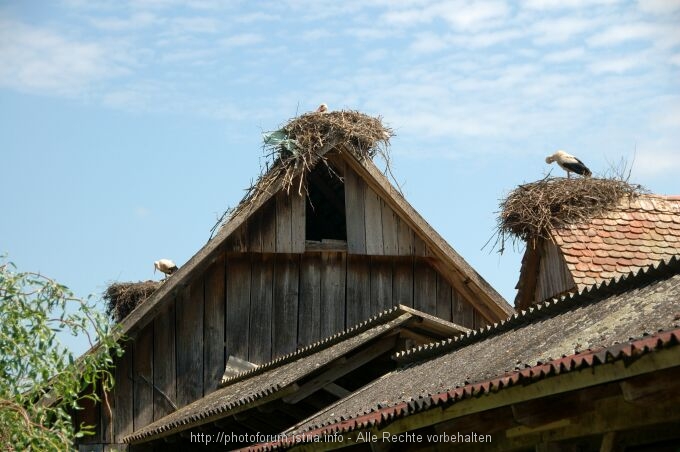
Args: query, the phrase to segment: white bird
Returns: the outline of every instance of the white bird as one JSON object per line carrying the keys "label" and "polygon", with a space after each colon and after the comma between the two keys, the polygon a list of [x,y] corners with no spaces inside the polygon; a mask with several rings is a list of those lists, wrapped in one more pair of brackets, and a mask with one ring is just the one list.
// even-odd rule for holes
{"label": "white bird", "polygon": [[570,177],[570,172],[574,172],[585,177],[590,177],[592,173],[581,160],[569,154],[562,150],[558,150],[553,154],[545,158],[545,162],[549,164],[556,161],[558,165],[567,172],[568,179]]}
{"label": "white bird", "polygon": [[177,271],[178,269],[177,265],[173,261],[169,259],[161,259],[154,262],[154,275],[157,269],[158,270],[166,275],[170,275]]}
{"label": "white bird", "polygon": [[317,108],[316,113],[325,113],[328,111],[328,107],[327,104],[323,103]]}

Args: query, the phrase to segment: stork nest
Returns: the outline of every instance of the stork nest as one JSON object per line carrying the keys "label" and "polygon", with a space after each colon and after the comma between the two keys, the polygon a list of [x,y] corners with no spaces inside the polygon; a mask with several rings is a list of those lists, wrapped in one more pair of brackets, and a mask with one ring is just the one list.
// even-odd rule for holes
{"label": "stork nest", "polygon": [[514,242],[520,240],[533,245],[538,238],[551,240],[550,230],[588,221],[618,205],[624,197],[633,197],[645,192],[642,186],[629,184],[626,180],[611,178],[576,178],[572,179],[547,177],[539,181],[522,185],[515,189],[501,202],[496,233],[496,246],[502,253],[508,238]]}
{"label": "stork nest", "polygon": [[141,303],[149,297],[163,283],[159,281],[146,280],[148,281],[121,283],[111,283],[102,296],[107,303],[107,314],[116,322],[120,322]]}
{"label": "stork nest", "polygon": [[319,162],[323,162],[334,173],[325,156],[325,152],[335,147],[339,152],[348,151],[360,159],[372,158],[378,155],[385,160],[388,171],[390,162],[388,150],[390,138],[394,135],[394,131],[383,125],[380,117],[372,117],[357,111],[343,110],[324,113],[307,113],[290,120],[277,131],[263,134],[266,163],[259,178],[247,191],[246,195],[235,209],[231,209],[224,213],[211,232],[213,233],[230,218],[254,204],[260,196],[279,189],[278,180],[289,194],[293,188],[300,195],[306,194],[306,176]]}

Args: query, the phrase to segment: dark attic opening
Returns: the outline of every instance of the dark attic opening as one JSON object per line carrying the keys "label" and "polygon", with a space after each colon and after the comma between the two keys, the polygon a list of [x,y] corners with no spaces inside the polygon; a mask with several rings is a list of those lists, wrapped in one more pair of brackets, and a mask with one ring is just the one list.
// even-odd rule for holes
{"label": "dark attic opening", "polygon": [[346,241],[347,237],[346,226],[344,184],[337,169],[328,162],[319,164],[307,175],[306,230],[306,240],[314,241],[333,240]]}

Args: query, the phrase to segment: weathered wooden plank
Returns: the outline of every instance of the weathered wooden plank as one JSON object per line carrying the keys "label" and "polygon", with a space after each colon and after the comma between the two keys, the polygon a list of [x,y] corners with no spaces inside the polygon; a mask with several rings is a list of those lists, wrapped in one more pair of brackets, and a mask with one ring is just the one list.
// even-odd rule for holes
{"label": "weathered wooden plank", "polygon": [[204,284],[203,279],[194,281],[190,286],[182,290],[181,297],[177,298],[176,311],[176,321],[177,335],[176,339],[177,361],[177,406],[182,407],[194,401],[203,396],[203,379],[199,370],[203,368]]}
{"label": "weathered wooden plank", "polygon": [[276,252],[276,233],[277,229],[276,208],[276,204],[275,199],[272,199],[262,207],[262,213],[260,219],[262,252],[267,253],[271,253]]}
{"label": "weathered wooden plank", "polygon": [[133,399],[134,395],[133,374],[133,343],[127,343],[124,347],[124,353],[122,357],[118,358],[115,368],[115,375],[114,400],[113,427],[115,442],[122,443],[122,438],[133,432]]}
{"label": "weathered wooden plank", "polygon": [[294,180],[294,184],[291,188],[289,198],[291,205],[291,252],[296,253],[303,253],[305,249],[306,207],[305,197],[306,197],[304,190],[300,193],[298,191],[299,178]]}
{"label": "weathered wooden plank", "polygon": [[437,273],[437,284],[436,307],[436,316],[447,321],[452,321],[452,289],[449,283],[443,276]]}
{"label": "weathered wooden plank", "polygon": [[414,233],[413,229],[409,226],[407,222],[397,217],[397,230],[398,250],[398,254],[404,256],[411,256],[415,254],[414,241]]}
{"label": "weathered wooden plank", "polygon": [[276,358],[296,350],[297,346],[298,307],[299,291],[299,256],[291,254],[276,255],[274,267],[273,310],[272,335],[272,359]]}
{"label": "weathered wooden plank", "polygon": [[[515,312],[500,295],[428,224],[390,183],[370,159],[359,160],[349,153],[345,154],[348,173],[353,170],[366,180],[369,187],[381,195],[392,207],[402,219],[407,219],[409,223],[427,242],[426,253],[447,263],[443,266],[450,271],[441,271],[458,289],[457,284],[465,285],[475,296],[476,303],[481,304],[480,313],[490,320],[498,320],[506,318]],[[447,273],[456,273],[460,275],[451,275]]]}
{"label": "weathered wooden plank", "polygon": [[134,385],[134,396],[133,425],[135,430],[150,424],[153,420],[153,352],[154,326],[152,322],[144,328],[137,337],[134,343],[133,365]]}
{"label": "weathered wooden plank", "polygon": [[322,253],[320,308],[320,337],[324,338],[343,330],[345,321],[345,301],[346,269],[345,254],[336,252],[334,253]]}
{"label": "weathered wooden plank", "polygon": [[393,297],[395,305],[400,304],[413,307],[414,292],[413,288],[414,276],[414,260],[412,256],[402,257],[394,259],[393,276]]}
{"label": "weathered wooden plank", "polygon": [[414,263],[414,308],[420,310],[429,314],[436,315],[436,281],[437,277],[436,272],[424,259],[416,259]]}
{"label": "weathered wooden plank", "polygon": [[[78,444],[88,444],[101,443],[103,442],[101,434],[102,429],[101,416],[101,410],[102,403],[100,403],[88,398],[82,398],[79,402],[82,409],[81,410],[77,410],[72,414],[76,431],[79,431],[81,425],[94,426],[94,435],[88,435],[81,438],[78,442]],[[90,384],[83,393],[88,394],[92,393],[92,387]],[[102,395],[98,385],[97,390],[97,394]]]}
{"label": "weathered wooden plank", "polygon": [[428,251],[426,243],[416,234],[414,232],[413,241],[413,255],[423,257],[428,255]]}
{"label": "weathered wooden plank", "polygon": [[376,314],[390,308],[393,304],[392,279],[392,259],[381,256],[371,256],[370,282],[371,290],[371,313]]}
{"label": "weathered wooden plank", "polygon": [[227,293],[226,326],[225,330],[226,336],[226,351],[227,357],[232,355],[244,360],[248,360],[249,329],[250,321],[251,275],[251,263],[249,255],[230,255],[227,259],[227,277],[226,281],[227,287]]}
{"label": "weathered wooden plank", "polygon": [[369,256],[359,255],[347,255],[347,276],[346,299],[346,323],[345,328],[349,328],[369,318],[371,311],[370,260]]}
{"label": "weathered wooden plank", "polygon": [[292,252],[292,223],[291,212],[292,208],[291,203],[291,195],[287,194],[285,190],[281,190],[276,196],[276,252],[281,253],[288,253]]}
{"label": "weathered wooden plank", "polygon": [[453,289],[452,321],[457,324],[470,328],[474,328],[474,311],[472,307],[464,298],[460,293]]}
{"label": "weathered wooden plank", "polygon": [[382,224],[383,246],[383,251],[384,255],[394,256],[399,254],[399,246],[398,242],[399,232],[398,230],[399,226],[399,219],[394,211],[388,204],[381,200],[381,216]]}
{"label": "weathered wooden plank", "polygon": [[154,367],[154,388],[153,417],[155,421],[176,410],[176,359],[175,336],[175,303],[174,301],[156,317],[153,323],[154,327],[154,353],[153,357]]}
{"label": "weathered wooden plank", "polygon": [[346,212],[347,232],[348,252],[352,254],[366,254],[366,236],[365,213],[365,198],[366,184],[354,171],[348,170],[345,174],[345,200]]}
{"label": "weathered wooden plank", "polygon": [[253,259],[251,282],[250,325],[249,332],[248,361],[257,364],[262,364],[271,360],[272,354],[272,341],[271,343],[273,300],[273,256],[269,254],[255,255]]}
{"label": "weathered wooden plank", "polygon": [[367,187],[365,191],[365,217],[366,239],[366,253],[370,255],[384,255],[383,242],[382,215],[381,200],[373,190]]}
{"label": "weathered wooden plank", "polygon": [[204,365],[203,369],[204,387],[204,393],[207,394],[217,389],[220,380],[225,368],[226,362],[225,337],[225,258],[219,258],[208,270],[205,281],[204,340]]}
{"label": "weathered wooden plank", "polygon": [[249,240],[248,231],[248,222],[244,222],[240,227],[236,229],[226,241],[225,246],[225,251],[230,252],[246,252],[248,249]]}
{"label": "weathered wooden plank", "polygon": [[257,253],[262,252],[262,210],[263,206],[259,210],[254,212],[248,220],[247,222],[248,232],[248,244],[247,248],[249,252],[255,252]]}
{"label": "weathered wooden plank", "polygon": [[320,339],[320,308],[319,304],[320,292],[321,255],[317,253],[306,254],[301,257],[300,280],[300,289],[298,331],[298,347],[310,344]]}

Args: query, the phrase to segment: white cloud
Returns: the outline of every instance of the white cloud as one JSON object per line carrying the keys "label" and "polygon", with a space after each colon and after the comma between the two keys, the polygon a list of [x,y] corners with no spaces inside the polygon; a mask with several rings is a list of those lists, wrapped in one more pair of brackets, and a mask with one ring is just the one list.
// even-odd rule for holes
{"label": "white cloud", "polygon": [[611,26],[588,39],[588,44],[592,46],[612,46],[633,40],[648,39],[652,38],[658,32],[658,27],[648,23],[632,23],[630,24],[619,24]]}
{"label": "white cloud", "polygon": [[233,47],[239,47],[252,45],[263,41],[264,37],[258,34],[252,33],[242,33],[244,34],[239,34],[228,37],[221,40],[219,42],[222,46],[230,48]]}
{"label": "white cloud", "polygon": [[642,65],[646,63],[646,56],[630,54],[619,57],[607,58],[591,63],[589,66],[590,71],[596,74],[601,74],[612,73],[619,74],[624,73]]}
{"label": "white cloud", "polygon": [[154,14],[146,12],[139,12],[132,14],[126,18],[109,17],[103,18],[99,17],[90,19],[91,24],[98,29],[110,31],[127,31],[150,27],[158,24],[161,20]]}
{"label": "white cloud", "polygon": [[432,33],[422,33],[417,35],[415,40],[409,47],[410,51],[420,54],[437,52],[447,47],[446,38]]}
{"label": "white cloud", "polygon": [[585,8],[600,5],[612,5],[620,2],[620,0],[528,0],[523,2],[523,6],[528,9],[539,10],[571,9],[581,8]]}
{"label": "white cloud", "polygon": [[0,17],[0,59],[3,63],[0,67],[0,85],[24,91],[37,92],[59,95],[75,95],[87,91],[95,82],[124,74],[128,71],[121,65],[113,50],[99,43],[76,40],[47,29],[35,27]]}
{"label": "white cloud", "polygon": [[677,174],[680,170],[680,146],[676,145],[675,148],[667,147],[658,148],[655,144],[651,144],[646,149],[638,150],[633,163],[633,171],[636,175],[649,177],[654,176]]}
{"label": "white cloud", "polygon": [[552,63],[561,63],[570,62],[581,59],[585,54],[584,47],[575,47],[570,49],[566,50],[549,53],[545,55],[543,59],[547,62]]}
{"label": "white cloud", "polygon": [[425,6],[403,9],[392,10],[384,14],[381,19],[388,23],[399,26],[412,27],[424,23],[429,23],[437,19],[442,19],[456,29],[468,30],[482,28],[500,19],[506,18],[510,10],[504,1],[497,1],[477,2],[460,0],[453,2],[449,1],[435,2]]}
{"label": "white cloud", "polygon": [[563,17],[558,19],[545,19],[535,22],[531,28],[532,32],[537,35],[535,41],[539,44],[553,44],[566,42],[578,36],[589,32],[597,28],[602,20],[592,18],[572,17]]}
{"label": "white cloud", "polygon": [[644,12],[662,15],[671,14],[680,11],[680,0],[639,0],[638,5],[639,9]]}

